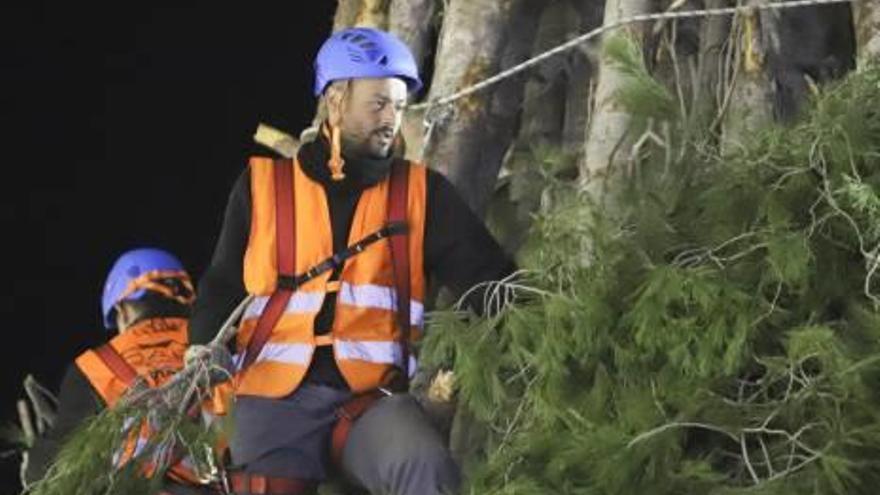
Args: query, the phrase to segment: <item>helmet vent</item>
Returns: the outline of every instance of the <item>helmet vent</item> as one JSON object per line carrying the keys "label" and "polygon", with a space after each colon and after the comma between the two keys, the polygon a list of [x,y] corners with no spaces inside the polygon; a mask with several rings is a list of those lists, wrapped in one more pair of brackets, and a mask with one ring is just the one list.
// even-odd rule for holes
{"label": "helmet vent", "polygon": [[364,62],[364,59],[362,54],[358,51],[354,49],[350,48],[347,51],[348,57],[351,61],[356,63],[360,63]]}
{"label": "helmet vent", "polygon": [[405,80],[408,91],[417,91],[422,84],[418,74],[419,70],[411,52],[404,42],[391,33],[373,28],[355,27],[343,30],[330,36],[321,47],[314,63],[315,73],[314,94],[318,96],[324,93],[328,85],[334,81],[362,78],[379,78],[396,77]]}

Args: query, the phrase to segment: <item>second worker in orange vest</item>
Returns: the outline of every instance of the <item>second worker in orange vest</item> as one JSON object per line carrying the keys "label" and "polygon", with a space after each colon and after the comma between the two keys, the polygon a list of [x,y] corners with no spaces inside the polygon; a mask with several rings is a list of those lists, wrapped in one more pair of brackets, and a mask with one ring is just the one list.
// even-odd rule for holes
{"label": "second worker in orange vest", "polygon": [[[190,278],[180,261],[169,252],[154,248],[141,248],[125,252],[114,264],[105,283],[102,300],[103,321],[107,329],[119,333],[106,343],[79,355],[66,373],[61,385],[56,423],[46,436],[37,439],[30,452],[25,479],[28,484],[36,482],[45,475],[58,451],[71,433],[93,415],[106,408],[114,408],[122,397],[140,380],[152,389],[165,383],[184,367],[184,353],[188,345],[188,322],[191,306],[195,296]],[[217,493],[214,488],[201,480],[186,457],[182,456],[168,471],[159,495],[192,495]],[[130,439],[113,455],[118,468],[142,453],[145,445],[150,439],[148,428],[142,428],[140,437]],[[143,465],[145,476],[152,476],[154,467],[143,459],[137,458]]]}
{"label": "second worker in orange vest", "polygon": [[440,435],[433,429],[417,402],[404,392],[416,364],[409,347],[422,332],[426,274],[458,294],[479,283],[504,278],[515,267],[447,180],[424,166],[395,157],[393,152],[408,94],[422,85],[409,49],[393,35],[375,29],[355,28],[337,32],[323,45],[317,59],[315,91],[328,111],[317,140],[303,145],[294,160],[255,156],[233,189],[212,263],[203,277],[191,327],[192,344],[206,344],[245,292],[256,296],[245,312],[234,351],[239,372],[233,382],[236,400],[233,410],[234,427],[230,445],[234,493],[308,494],[332,469],[331,456],[350,479],[375,494],[428,495],[456,493],[460,475]]}

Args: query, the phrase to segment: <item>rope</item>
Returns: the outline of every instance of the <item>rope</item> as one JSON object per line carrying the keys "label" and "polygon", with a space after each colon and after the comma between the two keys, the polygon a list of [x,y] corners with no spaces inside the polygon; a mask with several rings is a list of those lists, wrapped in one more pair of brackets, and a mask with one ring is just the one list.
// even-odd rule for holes
{"label": "rope", "polygon": [[567,42],[557,46],[498,74],[447,96],[418,104],[409,106],[409,110],[415,111],[427,109],[424,122],[429,136],[439,117],[447,117],[452,113],[449,109],[442,111],[435,111],[439,107],[449,107],[452,103],[483,90],[539,64],[552,57],[569,50],[608,31],[628,25],[642,22],[718,16],[767,10],[779,10],[800,7],[852,2],[862,0],[795,0],[787,2],[776,2],[763,4],[709,9],[635,15],[601,26]]}

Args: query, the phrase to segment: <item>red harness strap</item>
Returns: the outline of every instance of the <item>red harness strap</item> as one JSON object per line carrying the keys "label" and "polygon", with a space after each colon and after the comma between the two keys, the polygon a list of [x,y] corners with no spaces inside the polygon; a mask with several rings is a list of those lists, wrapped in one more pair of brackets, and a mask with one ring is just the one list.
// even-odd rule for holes
{"label": "red harness strap", "polygon": [[316,484],[312,482],[293,478],[288,478],[270,477],[262,475],[238,472],[230,473],[229,477],[232,490],[235,495],[303,495],[311,492],[316,488]]}
{"label": "red harness strap", "polygon": [[275,160],[274,175],[276,206],[276,220],[278,279],[276,287],[258,321],[247,347],[244,360],[240,371],[247,369],[256,359],[269,338],[272,331],[281,317],[293,293],[293,287],[282,282],[293,279],[295,275],[295,261],[296,257],[294,201],[293,162],[289,159]]}
{"label": "red harness strap", "polygon": [[108,343],[96,348],[94,351],[105,365],[112,371],[114,375],[124,383],[126,387],[130,386],[137,379],[138,375],[134,368]]}
{"label": "red harness strap", "polygon": [[[403,362],[402,367],[402,382],[408,386],[409,378],[410,342],[411,326],[410,322],[411,316],[410,310],[411,288],[409,246],[408,229],[402,231],[389,238],[395,284],[397,309],[396,314],[401,332],[401,341]],[[406,225],[407,219],[409,169],[408,163],[402,160],[394,160],[392,165],[388,201],[388,224],[398,223]]]}
{"label": "red harness strap", "polygon": [[[244,371],[255,361],[285,309],[295,289],[295,229],[293,169],[293,162],[288,159],[275,161],[275,180],[278,281],[276,287],[259,319],[247,347],[240,371]],[[407,230],[401,229],[391,234],[389,238],[397,299],[397,316],[402,335],[401,340],[403,360],[402,367],[403,382],[408,384],[410,347],[410,299],[411,295],[409,250]],[[392,165],[388,199],[388,225],[406,225],[407,213],[409,164],[402,160],[395,160]]]}
{"label": "red harness strap", "polygon": [[[128,387],[132,385],[139,375],[110,344],[105,344],[95,349],[96,354],[113,373],[119,379]],[[182,484],[188,485],[192,485],[193,481],[186,476],[177,472],[178,467],[177,464],[183,457],[178,451],[172,458],[169,469],[166,474],[170,478]],[[188,412],[189,417],[194,417],[198,411],[199,403]]]}
{"label": "red harness strap", "polygon": [[[279,282],[258,322],[247,347],[241,371],[245,370],[255,361],[281,316],[292,295],[295,286],[289,282],[295,279],[295,230],[293,166],[292,160],[275,160],[275,178],[277,251]],[[409,248],[409,240],[406,228],[389,236],[396,293],[397,317],[401,333],[403,382],[408,383],[409,374],[411,319],[410,306],[411,292]],[[341,461],[342,453],[354,421],[379,399],[385,395],[382,391],[376,390],[357,396],[338,409],[339,420],[332,431],[332,455],[337,462]],[[392,165],[388,198],[388,225],[407,225],[407,216],[409,167],[407,161],[395,160]],[[248,485],[235,486],[237,479],[241,480],[242,473],[232,477],[234,492],[239,493],[241,488],[249,486],[250,491],[240,493],[302,493],[266,491],[265,485],[260,485],[264,491],[254,491],[253,480],[270,478],[250,476]],[[298,480],[286,480],[283,482],[302,483]]]}
{"label": "red harness strap", "polygon": [[371,390],[371,391],[358,395],[348,401],[337,409],[338,419],[332,431],[331,442],[331,455],[334,461],[338,466],[342,465],[343,452],[349,436],[352,427],[355,421],[380,399],[387,395],[379,390]]}
{"label": "red harness strap", "polygon": [[[411,287],[408,230],[404,229],[389,236],[396,293],[396,314],[401,332],[401,341],[403,361],[401,372],[404,388],[408,387],[409,379],[410,339],[411,330],[410,319],[410,309]],[[352,427],[356,420],[387,393],[380,390],[373,390],[356,396],[337,409],[338,420],[333,429],[331,440],[331,454],[336,465],[341,465],[343,453]],[[392,167],[388,199],[387,224],[392,225],[407,225],[407,212],[409,167],[407,161],[395,160]]]}

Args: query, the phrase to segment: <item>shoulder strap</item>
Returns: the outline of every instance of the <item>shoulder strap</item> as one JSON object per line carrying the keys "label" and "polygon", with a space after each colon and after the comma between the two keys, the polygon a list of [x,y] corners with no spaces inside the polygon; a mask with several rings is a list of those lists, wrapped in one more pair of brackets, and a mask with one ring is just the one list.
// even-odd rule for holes
{"label": "shoulder strap", "polygon": [[[401,339],[403,363],[402,362],[403,382],[409,384],[410,341],[411,328],[410,323],[411,278],[410,273],[409,240],[408,229],[402,229],[389,237],[396,294],[398,324],[402,334]],[[407,215],[409,180],[409,163],[404,160],[394,160],[391,172],[388,201],[388,224],[407,224]]]}
{"label": "shoulder strap", "polygon": [[130,386],[138,377],[136,370],[108,343],[96,348],[94,351],[100,359],[126,387]]}
{"label": "shoulder strap", "polygon": [[258,321],[254,332],[249,341],[240,371],[247,369],[257,358],[284,311],[293,293],[292,285],[282,281],[294,279],[296,252],[294,203],[295,205],[293,160],[289,159],[275,159],[274,176],[276,207],[276,227],[277,265],[278,279],[276,287]]}

